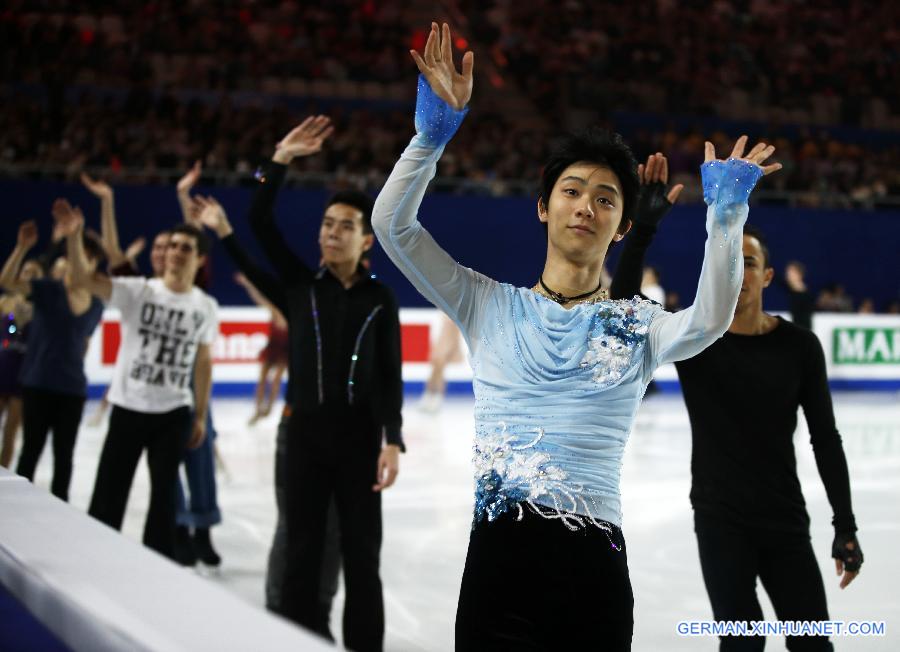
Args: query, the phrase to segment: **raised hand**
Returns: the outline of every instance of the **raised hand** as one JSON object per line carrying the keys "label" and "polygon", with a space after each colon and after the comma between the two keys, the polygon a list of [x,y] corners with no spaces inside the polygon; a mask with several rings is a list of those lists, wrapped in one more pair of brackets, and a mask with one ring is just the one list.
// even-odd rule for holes
{"label": "raised hand", "polygon": [[319,152],[325,140],[333,133],[334,129],[328,117],[323,115],[308,117],[299,125],[292,130],[276,144],[276,150],[272,160],[278,163],[287,165],[295,158],[308,156]]}
{"label": "raised hand", "polygon": [[83,171],[80,176],[80,179],[82,183],[90,192],[101,200],[113,198],[113,191],[110,185],[101,180],[94,179]]}
{"label": "raised hand", "polygon": [[[735,159],[751,163],[760,167],[765,176],[782,169],[782,164],[778,163],[763,165],[766,160],[771,157],[775,151],[775,147],[762,142],[754,146],[745,157],[744,152],[748,139],[747,135],[743,135],[737,140],[731,153],[728,158]],[[707,141],[705,144],[705,163],[717,160],[714,145]]]}
{"label": "raised hand", "polygon": [[133,241],[126,249],[124,253],[124,257],[129,260],[135,260],[146,247],[146,238],[140,236]]}
{"label": "raised hand", "polygon": [[453,62],[452,43],[449,25],[444,23],[440,31],[437,23],[433,22],[424,50],[424,58],[414,50],[409,51],[419,70],[425,77],[434,93],[456,110],[462,110],[471,99],[473,84],[474,52],[468,51],[463,55],[460,72],[457,72]]}
{"label": "raised hand", "polygon": [[206,197],[198,196],[193,199],[192,206],[192,217],[198,222],[216,232],[221,239],[232,233],[232,228],[225,212],[220,203],[212,197]]}
{"label": "raised hand", "polygon": [[84,224],[84,217],[80,208],[74,207],[65,199],[59,198],[54,201],[52,208],[52,215],[55,222],[54,233],[59,233],[63,238],[74,232]]}
{"label": "raised hand", "polygon": [[19,226],[17,238],[17,246],[27,251],[31,249],[38,241],[38,231],[36,223],[34,220],[28,220]]}
{"label": "raised hand", "polygon": [[678,184],[669,189],[667,185],[668,181],[668,167],[666,157],[660,153],[649,155],[646,164],[638,165],[638,174],[641,186],[638,197],[634,218],[637,223],[656,226],[671,208],[677,200],[684,187],[683,184]]}
{"label": "raised hand", "polygon": [[202,166],[201,161],[197,160],[190,169],[178,182],[176,187],[178,194],[185,194],[189,193],[199,180],[202,172]]}

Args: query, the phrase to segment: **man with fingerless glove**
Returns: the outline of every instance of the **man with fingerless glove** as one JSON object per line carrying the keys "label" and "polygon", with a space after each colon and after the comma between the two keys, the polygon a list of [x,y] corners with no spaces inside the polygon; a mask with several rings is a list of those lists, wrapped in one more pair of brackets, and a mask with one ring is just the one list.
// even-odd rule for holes
{"label": "man with fingerless glove", "polygon": [[[834,539],[831,551],[842,590],[858,576],[863,559],[851,504],[849,474],[840,436],[836,428],[822,347],[814,333],[762,311],[762,293],[774,277],[764,236],[758,230],[745,226],[743,238],[744,274],[733,322],[723,337],[693,358],[676,363],[692,427],[691,496],[703,576],[716,621],[763,621],[764,617],[755,592],[758,577],[771,599],[779,621],[823,621],[829,619],[823,581],[810,541],[808,516],[797,473],[793,442],[798,407],[803,407],[818,470],[833,510]],[[660,222],[677,198],[679,187],[668,189],[664,157],[655,153],[639,171],[642,186],[633,227],[626,241],[611,288],[611,299],[627,299],[639,293],[644,257]],[[720,650],[763,650],[765,637],[722,637]],[[827,637],[788,637],[788,650],[833,650]]]}

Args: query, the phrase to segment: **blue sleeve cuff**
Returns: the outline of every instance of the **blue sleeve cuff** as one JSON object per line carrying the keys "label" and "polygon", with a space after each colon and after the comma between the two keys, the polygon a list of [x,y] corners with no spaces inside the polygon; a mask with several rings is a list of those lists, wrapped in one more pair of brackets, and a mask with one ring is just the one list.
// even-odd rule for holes
{"label": "blue sleeve cuff", "polygon": [[438,148],[447,144],[456,132],[468,112],[468,106],[459,111],[454,109],[434,93],[424,76],[420,74],[418,80],[417,97],[415,115],[415,126],[417,133],[416,141],[421,145],[434,148]]}
{"label": "blue sleeve cuff", "polygon": [[702,164],[701,169],[704,201],[708,205],[716,204],[722,206],[747,203],[751,193],[759,179],[764,175],[760,166],[737,159],[731,158],[726,161],[715,160]]}

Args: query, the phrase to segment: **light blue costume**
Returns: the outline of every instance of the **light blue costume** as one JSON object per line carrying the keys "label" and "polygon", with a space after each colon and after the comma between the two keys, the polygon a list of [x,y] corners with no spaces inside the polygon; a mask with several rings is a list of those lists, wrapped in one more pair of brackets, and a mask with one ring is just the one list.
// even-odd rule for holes
{"label": "light blue costume", "polygon": [[417,220],[417,212],[441,154],[466,113],[447,106],[420,77],[415,136],[402,155],[375,203],[372,226],[384,250],[421,294],[456,321],[470,349],[475,399],[475,522],[509,512],[520,517],[527,507],[572,529],[593,525],[605,529],[622,523],[619,483],[624,448],[648,382],[659,365],[692,357],[723,335],[732,320],[743,276],[742,228],[748,214],[748,195],[763,172],[759,166],[736,160],[710,162],[702,167],[708,234],[697,296],[692,306],[678,313],[668,313],[654,303],[638,299],[578,304],[567,309],[531,290],[500,283],[455,262],[432,238]]}

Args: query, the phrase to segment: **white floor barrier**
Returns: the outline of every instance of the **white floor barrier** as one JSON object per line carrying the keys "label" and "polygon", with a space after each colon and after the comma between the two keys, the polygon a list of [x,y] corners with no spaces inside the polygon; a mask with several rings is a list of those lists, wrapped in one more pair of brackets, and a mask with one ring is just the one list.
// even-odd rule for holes
{"label": "white floor barrier", "polygon": [[277,650],[310,651],[335,649],[303,630],[251,605],[226,590],[182,568],[106,526],[0,466],[0,582],[64,643],[77,652],[120,652],[124,650],[166,652]]}

